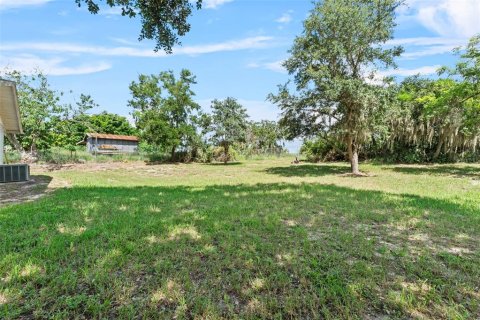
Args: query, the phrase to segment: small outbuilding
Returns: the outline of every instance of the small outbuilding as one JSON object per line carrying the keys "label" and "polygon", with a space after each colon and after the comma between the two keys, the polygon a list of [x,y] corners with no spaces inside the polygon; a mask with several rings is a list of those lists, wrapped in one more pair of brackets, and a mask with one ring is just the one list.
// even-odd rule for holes
{"label": "small outbuilding", "polygon": [[111,154],[134,153],[138,152],[138,145],[139,141],[138,137],[134,136],[124,135],[104,134],[94,133],[87,133],[87,134],[83,143],[86,144],[86,150],[93,154]]}

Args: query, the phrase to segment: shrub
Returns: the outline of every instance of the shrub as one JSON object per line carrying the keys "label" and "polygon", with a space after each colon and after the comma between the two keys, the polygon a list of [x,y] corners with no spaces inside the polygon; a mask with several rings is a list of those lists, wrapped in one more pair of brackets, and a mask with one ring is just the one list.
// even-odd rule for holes
{"label": "shrub", "polygon": [[53,149],[38,150],[38,161],[47,163],[56,164],[63,164],[75,162],[78,162],[78,158],[77,154],[68,150],[57,148],[51,148]]}
{"label": "shrub", "polygon": [[338,142],[333,142],[333,140],[327,140],[323,138],[318,138],[314,140],[305,140],[299,152],[305,156],[306,156],[307,160],[312,162],[325,161],[336,161],[345,160],[345,154],[341,150],[345,150],[345,146]]}
{"label": "shrub", "polygon": [[167,153],[157,152],[152,152],[146,154],[147,161],[152,163],[167,162],[169,159],[170,161],[170,155],[165,154]]}
{"label": "shrub", "polygon": [[232,147],[229,148],[229,151],[227,155],[225,152],[224,147],[218,146],[220,147],[214,147],[212,151],[213,155],[213,159],[214,161],[223,162],[228,162],[237,160],[238,156],[238,154],[236,150]]}

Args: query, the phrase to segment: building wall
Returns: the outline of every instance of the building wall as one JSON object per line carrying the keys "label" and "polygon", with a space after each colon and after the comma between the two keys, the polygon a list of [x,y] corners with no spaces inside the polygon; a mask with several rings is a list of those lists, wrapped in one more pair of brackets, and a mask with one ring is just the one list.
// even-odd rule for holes
{"label": "building wall", "polygon": [[[88,152],[93,153],[96,151],[99,153],[133,153],[138,152],[138,142],[136,141],[118,140],[98,138],[98,139],[92,137],[88,137],[86,146]],[[111,149],[106,149],[101,147],[103,146],[114,147]]]}

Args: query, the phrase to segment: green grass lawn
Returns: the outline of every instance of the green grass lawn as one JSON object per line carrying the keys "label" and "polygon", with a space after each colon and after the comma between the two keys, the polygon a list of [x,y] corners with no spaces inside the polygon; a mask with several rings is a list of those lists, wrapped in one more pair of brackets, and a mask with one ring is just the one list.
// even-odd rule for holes
{"label": "green grass lawn", "polygon": [[69,319],[80,318],[241,319],[356,319],[479,319],[480,312],[480,165],[398,166],[365,165],[361,168],[370,173],[369,177],[356,178],[343,174],[349,171],[346,164],[290,165],[288,158],[223,165],[194,164],[146,166],[135,164],[130,168],[126,165],[119,169],[107,164],[99,168],[84,167],[41,174],[69,183],[71,187],[60,189],[36,201],[0,208],[0,318],[46,318]]}

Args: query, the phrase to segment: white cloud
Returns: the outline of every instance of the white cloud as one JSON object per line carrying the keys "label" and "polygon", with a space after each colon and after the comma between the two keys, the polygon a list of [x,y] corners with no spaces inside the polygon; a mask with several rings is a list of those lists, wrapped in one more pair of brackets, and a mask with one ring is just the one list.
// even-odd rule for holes
{"label": "white cloud", "polygon": [[457,48],[459,46],[455,45],[442,45],[438,46],[435,46],[427,47],[421,50],[410,52],[406,52],[402,54],[402,58],[409,59],[414,59],[427,56],[439,55],[441,54],[452,53],[453,49]]}
{"label": "white cloud", "polygon": [[425,76],[436,74],[438,69],[442,66],[438,65],[432,65],[430,66],[424,66],[413,68],[401,68],[385,70],[375,70],[368,68],[363,71],[364,79],[367,83],[377,85],[384,85],[384,79],[387,77],[397,76],[404,77],[412,76],[416,75]]}
{"label": "white cloud", "polygon": [[43,5],[53,0],[0,0],[0,10],[8,9],[12,8],[16,8],[26,6],[28,6]]}
{"label": "white cloud", "polygon": [[438,65],[434,65],[432,66],[424,66],[416,68],[411,69],[401,68],[377,72],[377,75],[381,77],[394,76],[402,76],[404,77],[416,75],[418,74],[423,75],[429,75],[436,74],[438,69],[442,66]]}
{"label": "white cloud", "polygon": [[120,7],[103,7],[105,8],[101,8],[98,13],[101,15],[108,15],[106,16],[115,15],[121,15],[122,13],[122,8]]}
{"label": "white cloud", "polygon": [[287,70],[283,67],[282,63],[283,65],[284,60],[276,60],[278,61],[259,63],[255,62],[247,64],[248,69],[249,68],[261,68],[270,70],[275,72],[282,73],[287,73]]}
{"label": "white cloud", "polygon": [[[79,53],[106,56],[121,56],[144,57],[164,57],[168,55],[162,51],[156,52],[150,49],[144,49],[129,47],[109,47],[85,45],[66,43],[32,42],[22,42],[20,43],[5,43],[1,46],[3,51],[18,51],[22,50],[48,52],[77,54]],[[238,40],[234,40],[213,44],[179,47],[173,49],[173,55],[195,55],[219,52],[235,51],[239,50],[263,48],[271,46],[273,38],[265,36],[259,36],[255,37],[251,37]]]}
{"label": "white cloud", "polygon": [[451,36],[470,37],[479,32],[480,32],[480,23],[479,19],[480,15],[480,1],[476,0],[444,0],[429,6],[423,7],[419,9],[418,18],[423,25],[443,36]]}
{"label": "white cloud", "polygon": [[401,45],[405,47],[405,53],[403,53],[401,57],[404,59],[413,59],[422,57],[442,54],[451,53],[453,49],[465,45],[468,41],[465,39],[457,38],[441,37],[419,37],[415,38],[401,38],[388,41],[386,45]]}
{"label": "white cloud", "polygon": [[436,37],[414,37],[410,38],[399,38],[387,41],[387,45],[411,45],[420,46],[441,45],[460,45],[464,44],[464,40],[456,38]]}
{"label": "white cloud", "polygon": [[282,64],[284,63],[284,60],[280,60],[276,61],[263,64],[265,68],[270,70],[273,71],[281,73],[287,73],[287,71]]}
{"label": "white cloud", "polygon": [[410,0],[407,1],[408,7],[403,9],[399,12],[401,16],[408,16],[412,17],[426,28],[444,37],[468,38],[480,32],[480,24],[479,20],[480,14],[480,0]]}
{"label": "white cloud", "polygon": [[114,37],[112,37],[108,38],[114,42],[124,45],[133,46],[137,46],[137,47],[141,45],[139,41],[138,40],[132,41],[134,40],[129,40],[124,38]]}
{"label": "white cloud", "polygon": [[9,57],[1,57],[2,63],[2,69],[5,68],[20,71],[27,74],[33,73],[37,70],[41,70],[49,75],[55,76],[74,75],[89,74],[104,71],[110,69],[111,65],[105,62],[99,62],[88,64],[85,63],[77,66],[65,66],[64,64],[66,60],[62,58],[53,58],[45,59],[32,55],[19,55],[21,56]]}
{"label": "white cloud", "polygon": [[[108,16],[115,16],[122,15],[122,7],[120,6],[116,6],[112,7],[108,6],[102,6],[99,11],[98,14]],[[216,9],[222,5],[229,2],[231,2],[234,0],[203,0],[202,8],[209,9]],[[191,1],[192,4],[196,5],[196,1]],[[43,1],[41,0],[29,0],[32,1]],[[42,0],[45,1],[53,1],[51,0]],[[9,1],[16,1],[14,0],[6,0]],[[136,10],[137,14],[139,11]]]}
{"label": "white cloud", "polygon": [[251,37],[238,40],[233,40],[215,44],[200,45],[194,46],[188,46],[176,48],[173,50],[173,54],[184,54],[193,55],[209,53],[240,50],[251,49],[264,48],[272,45],[273,38],[268,36],[258,36],[254,37]]}
{"label": "white cloud", "polygon": [[39,42],[24,42],[22,43],[17,43],[5,44],[2,46],[3,51],[18,51],[23,50],[43,52],[68,53],[76,54],[80,53],[85,54],[108,56],[125,56],[148,57],[152,57],[165,56],[166,54],[162,52],[155,53],[153,50],[146,50],[128,47],[109,47],[86,45],[69,43]]}
{"label": "white cloud", "polygon": [[232,0],[204,0],[203,3],[203,7],[209,9],[214,9],[226,3],[234,1]]}
{"label": "white cloud", "polygon": [[287,24],[291,22],[292,21],[292,17],[290,13],[291,12],[287,12],[283,14],[277,19],[275,21],[282,24]]}

